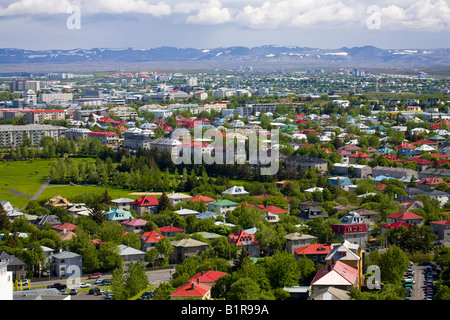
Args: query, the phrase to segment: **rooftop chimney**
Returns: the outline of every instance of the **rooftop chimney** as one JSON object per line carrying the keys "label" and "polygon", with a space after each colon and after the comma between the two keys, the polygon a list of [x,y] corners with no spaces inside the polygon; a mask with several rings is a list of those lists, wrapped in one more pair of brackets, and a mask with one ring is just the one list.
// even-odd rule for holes
{"label": "rooftop chimney", "polygon": [[195,287],[195,283],[193,281],[191,284],[191,288],[193,291]]}

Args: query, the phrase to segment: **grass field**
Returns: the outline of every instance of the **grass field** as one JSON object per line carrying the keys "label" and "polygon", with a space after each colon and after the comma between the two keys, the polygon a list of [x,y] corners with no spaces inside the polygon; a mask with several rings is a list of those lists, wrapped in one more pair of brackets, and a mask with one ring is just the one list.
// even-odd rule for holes
{"label": "grass field", "polygon": [[[45,181],[50,171],[53,160],[34,160],[32,161],[22,161],[0,162],[0,201],[9,201],[15,207],[21,209],[25,207],[34,195],[40,188]],[[56,195],[60,195],[65,198],[72,198],[75,196],[86,193],[104,193],[105,186],[85,186],[53,185],[50,184],[42,193],[37,200],[49,199]],[[137,199],[140,195],[131,195],[136,190],[126,190],[108,187],[108,193],[114,199],[122,197],[124,198]]]}
{"label": "grass field", "polygon": [[[76,196],[86,193],[92,193],[96,194],[105,192],[105,186],[82,186],[60,185],[52,185],[50,184],[42,193],[37,200],[49,199],[57,195],[59,195],[65,198],[70,199]],[[140,197],[140,195],[133,195],[134,190],[127,190],[107,187],[108,193],[112,199],[123,198],[136,199]]]}
{"label": "grass field", "polygon": [[24,207],[45,181],[50,171],[52,160],[35,160],[33,161],[24,161],[4,162],[0,162],[0,200],[5,200],[10,202],[14,206],[20,208]]}

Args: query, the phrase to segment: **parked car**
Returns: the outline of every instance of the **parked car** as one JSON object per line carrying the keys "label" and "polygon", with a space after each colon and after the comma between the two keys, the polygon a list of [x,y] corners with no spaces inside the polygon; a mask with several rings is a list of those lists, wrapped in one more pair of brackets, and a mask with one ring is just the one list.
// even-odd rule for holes
{"label": "parked car", "polygon": [[71,289],[69,293],[71,295],[77,295],[78,293],[77,289]]}
{"label": "parked car", "polygon": [[107,286],[111,285],[111,281],[107,279],[103,279],[101,282],[102,287],[103,286]]}
{"label": "parked car", "polygon": [[152,298],[153,296],[153,292],[151,291],[147,291],[143,293],[139,299],[140,300],[148,300]]}
{"label": "parked car", "polygon": [[430,266],[432,263],[429,261],[424,261],[418,264],[420,266]]}
{"label": "parked car", "polygon": [[91,287],[91,285],[87,283],[80,283],[79,286],[81,288],[87,288]]}
{"label": "parked car", "polygon": [[21,279],[22,285],[23,286],[29,286],[30,285],[30,281],[27,279],[23,279],[22,281]]}
{"label": "parked car", "polygon": [[97,279],[101,277],[102,275],[101,273],[97,272],[98,273],[94,273],[88,276],[88,279]]}
{"label": "parked car", "polygon": [[93,288],[89,290],[88,294],[91,295],[98,295],[100,292],[100,288],[96,288],[98,287],[94,288]]}
{"label": "parked car", "polygon": [[102,283],[102,279],[99,278],[95,280],[94,283],[96,285],[100,285]]}
{"label": "parked car", "polygon": [[60,283],[55,283],[51,285],[46,286],[48,287],[46,288],[55,288],[59,290],[60,291],[65,290],[67,289],[67,285]]}
{"label": "parked car", "polygon": [[104,295],[107,291],[104,289],[99,289],[99,291],[95,294],[98,295]]}

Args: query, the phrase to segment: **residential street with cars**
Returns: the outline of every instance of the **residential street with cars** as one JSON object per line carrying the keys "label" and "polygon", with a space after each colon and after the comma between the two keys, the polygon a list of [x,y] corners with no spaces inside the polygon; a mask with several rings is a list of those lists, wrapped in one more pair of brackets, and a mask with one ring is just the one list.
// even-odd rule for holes
{"label": "residential street with cars", "polygon": [[[59,278],[50,280],[46,279],[31,281],[32,288],[42,287],[46,288],[53,287],[56,283],[56,287],[61,286],[57,284],[67,285],[66,294],[70,295],[72,300],[103,300],[107,299],[106,289],[111,285],[110,278],[111,280],[111,275],[97,274],[85,275],[79,278],[77,283],[73,284],[68,283],[66,278],[60,280]],[[157,288],[161,282],[169,282],[174,271],[173,269],[159,269],[155,270],[146,271],[147,276],[150,284]],[[93,289],[97,288],[103,291],[103,293],[97,294],[89,294],[89,290]],[[76,289],[78,293],[74,294],[69,292],[73,289]]]}

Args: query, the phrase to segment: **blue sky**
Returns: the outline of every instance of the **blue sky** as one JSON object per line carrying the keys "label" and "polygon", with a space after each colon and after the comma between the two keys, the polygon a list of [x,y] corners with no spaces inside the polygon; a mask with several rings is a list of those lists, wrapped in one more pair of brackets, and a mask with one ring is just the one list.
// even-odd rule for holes
{"label": "blue sky", "polygon": [[[231,0],[19,0],[0,0],[0,47],[7,48],[39,49],[110,48],[151,48],[165,46],[208,48],[227,46],[238,46],[281,45],[324,48],[334,48],[373,45],[384,49],[411,48],[450,48],[450,1],[440,0],[402,0],[398,1],[372,0]],[[66,22],[72,18],[72,26],[76,24],[80,28],[70,29]]]}

